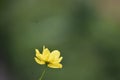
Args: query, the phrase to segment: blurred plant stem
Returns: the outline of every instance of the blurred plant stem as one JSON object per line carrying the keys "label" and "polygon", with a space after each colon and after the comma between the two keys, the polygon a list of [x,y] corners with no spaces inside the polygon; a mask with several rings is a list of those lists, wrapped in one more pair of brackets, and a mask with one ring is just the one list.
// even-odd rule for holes
{"label": "blurred plant stem", "polygon": [[45,69],[43,71],[39,80],[43,80],[42,79],[45,74],[47,67],[45,67]]}

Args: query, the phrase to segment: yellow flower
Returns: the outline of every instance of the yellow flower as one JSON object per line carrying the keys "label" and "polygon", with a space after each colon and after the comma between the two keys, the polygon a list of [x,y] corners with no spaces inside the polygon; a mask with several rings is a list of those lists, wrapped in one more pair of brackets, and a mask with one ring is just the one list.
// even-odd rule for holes
{"label": "yellow flower", "polygon": [[43,50],[42,55],[38,49],[35,49],[36,55],[34,58],[37,63],[42,65],[45,64],[49,67],[52,68],[62,68],[62,64],[60,64],[60,63],[63,58],[64,57],[60,57],[60,52],[57,50],[53,50],[51,53],[47,47],[46,49],[43,45]]}

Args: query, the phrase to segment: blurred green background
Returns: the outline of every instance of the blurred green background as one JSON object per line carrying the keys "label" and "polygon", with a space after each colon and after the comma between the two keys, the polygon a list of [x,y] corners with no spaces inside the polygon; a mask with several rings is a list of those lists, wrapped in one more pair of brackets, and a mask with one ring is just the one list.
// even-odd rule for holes
{"label": "blurred green background", "polygon": [[57,49],[61,51],[61,54],[64,58],[62,62],[64,68],[60,69],[48,69],[48,70],[43,80],[120,80],[120,0],[0,0],[0,80],[38,80],[43,70],[44,66],[38,65],[34,60],[35,53],[34,49],[37,48],[42,51],[43,44],[51,50]]}

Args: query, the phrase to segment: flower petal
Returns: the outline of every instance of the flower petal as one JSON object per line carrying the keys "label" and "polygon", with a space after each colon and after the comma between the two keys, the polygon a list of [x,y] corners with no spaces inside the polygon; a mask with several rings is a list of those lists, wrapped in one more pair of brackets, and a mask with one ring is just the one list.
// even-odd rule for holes
{"label": "flower petal", "polygon": [[37,63],[43,65],[41,64],[45,64],[45,62],[41,60],[37,59],[39,58],[34,57],[34,58]]}
{"label": "flower petal", "polygon": [[48,67],[53,68],[62,68],[62,64],[57,63],[55,64],[48,64]]}
{"label": "flower petal", "polygon": [[51,56],[53,56],[55,58],[59,58],[60,55],[60,51],[56,50],[55,50],[51,52]]}
{"label": "flower petal", "polygon": [[51,52],[50,56],[48,61],[53,62],[54,61],[58,61],[60,54],[61,53],[57,50],[55,50]]}
{"label": "flower petal", "polygon": [[44,48],[46,49],[43,49],[42,57],[43,55],[42,59],[43,57],[45,61],[47,61],[50,55],[50,52],[48,48]]}
{"label": "flower petal", "polygon": [[42,60],[42,55],[37,48],[36,50],[35,48],[36,56],[36,57]]}
{"label": "flower petal", "polygon": [[58,62],[62,62],[61,61],[63,58],[64,57],[60,57],[58,61]]}

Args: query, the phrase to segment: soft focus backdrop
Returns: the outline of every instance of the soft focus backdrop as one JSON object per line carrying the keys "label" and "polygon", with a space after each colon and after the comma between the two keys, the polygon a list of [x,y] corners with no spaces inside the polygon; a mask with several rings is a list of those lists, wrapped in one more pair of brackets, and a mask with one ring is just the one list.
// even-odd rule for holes
{"label": "soft focus backdrop", "polygon": [[51,50],[57,49],[61,51],[61,54],[64,58],[62,62],[64,68],[60,69],[48,69],[48,70],[43,80],[120,80],[120,0],[0,0],[0,80],[38,80],[44,67],[37,64],[34,60],[35,53],[34,49],[37,48],[42,51],[43,44]]}

